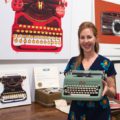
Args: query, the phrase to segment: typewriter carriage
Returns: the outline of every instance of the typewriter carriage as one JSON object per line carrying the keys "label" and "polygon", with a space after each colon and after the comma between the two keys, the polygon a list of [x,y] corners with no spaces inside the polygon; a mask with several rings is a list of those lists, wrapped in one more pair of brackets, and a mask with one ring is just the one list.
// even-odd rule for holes
{"label": "typewriter carriage", "polygon": [[16,87],[20,85],[22,84],[20,83],[22,83],[25,78],[26,80],[26,76],[2,76],[4,77],[0,78],[0,80],[2,83],[4,85],[8,87]]}

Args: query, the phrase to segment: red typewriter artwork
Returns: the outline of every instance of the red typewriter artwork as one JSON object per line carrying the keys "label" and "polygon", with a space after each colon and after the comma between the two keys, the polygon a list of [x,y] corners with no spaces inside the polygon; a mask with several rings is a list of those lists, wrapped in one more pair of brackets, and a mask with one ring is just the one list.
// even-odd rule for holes
{"label": "red typewriter artwork", "polygon": [[12,28],[12,40],[11,45],[12,43],[12,47],[15,51],[24,52],[60,52],[62,48],[63,44],[63,32],[62,28],[61,19],[64,15],[65,13],[65,7],[67,6],[67,2],[64,0],[12,0],[12,8],[14,12],[15,10],[15,15],[14,22]]}

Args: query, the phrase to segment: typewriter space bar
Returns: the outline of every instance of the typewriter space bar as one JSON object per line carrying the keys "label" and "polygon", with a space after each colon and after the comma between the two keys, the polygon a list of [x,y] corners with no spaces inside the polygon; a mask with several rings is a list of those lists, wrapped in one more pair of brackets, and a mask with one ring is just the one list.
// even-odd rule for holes
{"label": "typewriter space bar", "polygon": [[70,94],[71,96],[75,96],[84,97],[90,97],[90,94]]}

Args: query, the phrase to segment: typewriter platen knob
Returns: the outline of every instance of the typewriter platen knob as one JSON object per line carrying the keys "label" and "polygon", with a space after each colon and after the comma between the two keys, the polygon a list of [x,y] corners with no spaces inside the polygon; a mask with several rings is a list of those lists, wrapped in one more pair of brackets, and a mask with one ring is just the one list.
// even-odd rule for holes
{"label": "typewriter platen knob", "polygon": [[115,35],[119,35],[120,37],[120,19],[115,19],[112,23],[112,30]]}

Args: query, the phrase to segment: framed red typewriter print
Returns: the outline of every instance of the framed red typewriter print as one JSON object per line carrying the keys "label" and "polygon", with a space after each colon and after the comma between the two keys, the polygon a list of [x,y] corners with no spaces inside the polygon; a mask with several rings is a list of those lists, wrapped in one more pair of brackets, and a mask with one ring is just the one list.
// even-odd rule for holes
{"label": "framed red typewriter print", "polygon": [[[5,55],[1,57],[6,58],[8,58],[13,59],[15,58],[22,59],[18,57],[21,55],[23,60],[24,59],[47,59],[49,54],[49,59],[67,59],[69,54],[69,45],[70,47],[69,37],[70,29],[68,28],[70,21],[71,13],[70,11],[71,7],[69,6],[69,2],[66,0],[11,0],[7,1],[7,0],[4,1],[1,5],[0,7],[1,11],[5,11],[0,16],[0,18],[2,22],[2,28],[4,27],[3,31],[1,28],[2,33],[0,36],[2,41],[6,42],[8,47],[6,48],[9,53],[9,55],[5,57]],[[32,58],[30,57],[32,54]]]}

